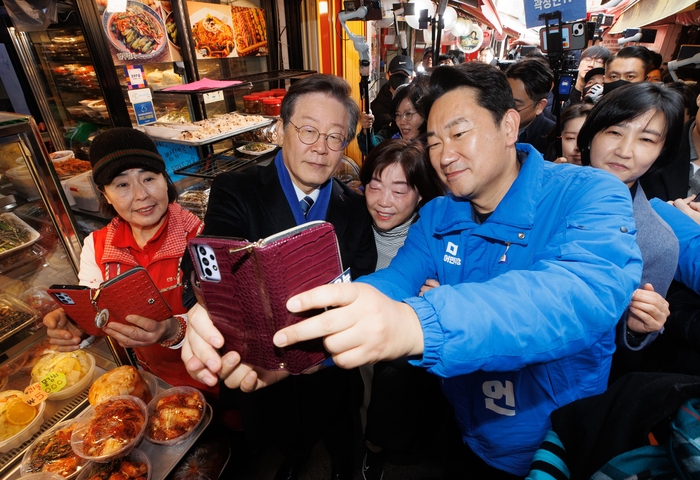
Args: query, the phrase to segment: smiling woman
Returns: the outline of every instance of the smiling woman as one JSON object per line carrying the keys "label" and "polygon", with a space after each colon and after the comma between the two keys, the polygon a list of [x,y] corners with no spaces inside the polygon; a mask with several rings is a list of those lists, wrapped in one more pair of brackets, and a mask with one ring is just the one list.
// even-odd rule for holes
{"label": "smiling woman", "polygon": [[[152,140],[145,133],[129,128],[113,128],[95,137],[90,150],[93,179],[103,196],[104,206],[116,216],[105,228],[94,232],[86,238],[81,255],[79,278],[82,285],[98,288],[101,283],[135,266],[141,266],[145,268],[176,316],[159,322],[134,313],[126,317],[127,323],[109,322],[102,330],[125,347],[133,347],[142,366],[172,385],[190,385],[206,389],[203,385],[192,381],[180,359],[179,345],[183,340],[187,324],[186,309],[181,305],[182,277],[180,270],[180,259],[189,238],[196,236],[202,226],[197,217],[174,203],[177,193],[165,170],[165,163]],[[65,351],[77,349],[84,337],[83,333],[66,315],[61,308],[46,315],[44,319],[52,343]]]}
{"label": "smiling woman", "polygon": [[608,171],[628,186],[633,199],[633,213],[637,229],[637,242],[641,251],[644,264],[640,286],[634,293],[625,322],[620,322],[617,342],[620,347],[613,357],[611,381],[634,368],[641,358],[633,353],[651,343],[663,327],[669,314],[668,304],[664,298],[676,271],[679,247],[678,241],[670,227],[652,210],[638,179],[647,172],[663,167],[673,155],[680,142],[682,131],[684,109],[683,100],[679,93],[660,84],[644,82],[626,85],[606,94],[590,113],[579,133],[577,141],[581,156],[582,164]]}

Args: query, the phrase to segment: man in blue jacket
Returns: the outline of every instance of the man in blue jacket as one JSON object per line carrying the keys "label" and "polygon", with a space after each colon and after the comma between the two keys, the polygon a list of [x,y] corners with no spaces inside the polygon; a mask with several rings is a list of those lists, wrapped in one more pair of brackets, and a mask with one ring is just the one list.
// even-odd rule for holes
{"label": "man in blue jacket", "polygon": [[[345,368],[408,355],[415,364],[443,378],[441,386],[454,408],[466,445],[482,460],[469,468],[475,478],[508,478],[526,475],[533,455],[550,427],[549,413],[562,405],[605,391],[614,346],[615,328],[641,278],[641,256],[636,243],[629,190],[608,172],[547,163],[529,144],[517,144],[519,117],[506,77],[496,68],[476,61],[455,67],[441,67],[432,74],[430,92],[423,107],[428,114],[428,145],[431,162],[452,193],[427,204],[391,265],[352,284],[324,286],[291,298],[286,306],[292,311],[337,307],[276,333],[274,343],[281,347],[320,336],[338,366]],[[240,364],[237,352],[229,352],[221,359],[208,342],[219,344],[217,331],[209,324],[198,323],[190,327],[183,357],[193,376],[217,374],[230,386],[251,392],[277,380],[276,375]],[[436,280],[441,285],[418,295],[427,278]]]}

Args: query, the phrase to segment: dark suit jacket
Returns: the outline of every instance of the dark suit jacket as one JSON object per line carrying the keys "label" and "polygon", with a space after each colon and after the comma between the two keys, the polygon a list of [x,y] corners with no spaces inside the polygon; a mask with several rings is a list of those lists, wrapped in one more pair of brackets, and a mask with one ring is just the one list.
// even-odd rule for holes
{"label": "dark suit jacket", "polygon": [[[275,165],[273,163],[264,167],[253,167],[241,173],[229,172],[217,176],[212,185],[205,221],[204,235],[229,236],[243,238],[253,241],[258,240],[295,226],[296,222],[280,183]],[[377,257],[372,228],[372,220],[367,210],[364,198],[337,180],[333,180],[333,187],[326,218],[334,226],[339,242],[343,268],[350,267],[354,278],[373,272],[376,265]]]}
{"label": "dark suit jacket", "polygon": [[543,114],[540,114],[518,135],[518,143],[528,143],[530,144],[543,155],[546,153],[548,135],[555,125],[555,123]]}
{"label": "dark suit jacket", "polygon": [[689,186],[690,158],[690,128],[695,120],[691,120],[685,124],[681,143],[676,154],[664,168],[648,172],[640,178],[640,183],[648,198],[658,198],[664,201],[675,200],[679,198],[686,198]]}

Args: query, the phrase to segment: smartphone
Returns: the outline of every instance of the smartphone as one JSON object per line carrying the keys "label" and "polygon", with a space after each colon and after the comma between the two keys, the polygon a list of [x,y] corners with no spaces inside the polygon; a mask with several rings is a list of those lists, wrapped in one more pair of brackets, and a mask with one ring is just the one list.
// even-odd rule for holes
{"label": "smartphone", "polygon": [[700,192],[699,194],[695,196],[695,198],[690,202],[700,202]]}
{"label": "smartphone", "polygon": [[199,271],[202,277],[202,280],[214,282],[221,282],[221,276],[220,271],[214,250],[209,245],[203,244],[197,245],[195,250],[199,265]]}
{"label": "smartphone", "polygon": [[95,324],[95,320],[97,312],[91,300],[91,290],[88,286],[72,285],[52,285],[47,291],[61,306],[69,318],[75,322],[81,329],[90,335],[103,335],[103,333]]}

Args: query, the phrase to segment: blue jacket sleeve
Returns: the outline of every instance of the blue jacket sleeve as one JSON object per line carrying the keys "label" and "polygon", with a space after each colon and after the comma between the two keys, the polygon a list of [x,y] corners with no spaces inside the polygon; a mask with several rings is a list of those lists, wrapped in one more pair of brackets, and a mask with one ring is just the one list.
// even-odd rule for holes
{"label": "blue jacket sleeve", "polygon": [[[465,281],[432,289],[421,297],[415,296],[426,278],[438,278],[443,265],[444,246],[430,248],[436,242],[429,204],[421,212],[421,219],[410,229],[406,242],[389,267],[362,279],[394,299],[409,303],[419,317],[424,333],[424,354],[419,364],[438,376],[449,377],[478,371],[513,371],[532,364],[557,360],[580,352],[605,339],[612,341],[616,325],[640,282],[642,267],[640,252],[636,244],[631,202],[627,188],[613,176],[598,182],[589,182],[585,186],[559,193],[559,205],[550,205],[545,198],[537,208],[532,232],[548,231],[548,238],[531,239],[532,243],[520,251],[512,246],[508,258],[528,258],[509,270],[478,281],[470,281],[470,272],[486,261],[483,257],[474,256],[464,259],[463,270]],[[550,222],[548,228],[538,228],[538,222]],[[494,243],[486,240],[484,249],[488,250]],[[461,239],[470,233],[463,230]]]}
{"label": "blue jacket sleeve", "polygon": [[662,219],[666,221],[673,230],[679,241],[680,251],[679,249],[678,267],[674,279],[682,283],[697,293],[700,294],[700,253],[700,226],[696,222],[681,211],[657,198],[649,200],[652,207]]}

